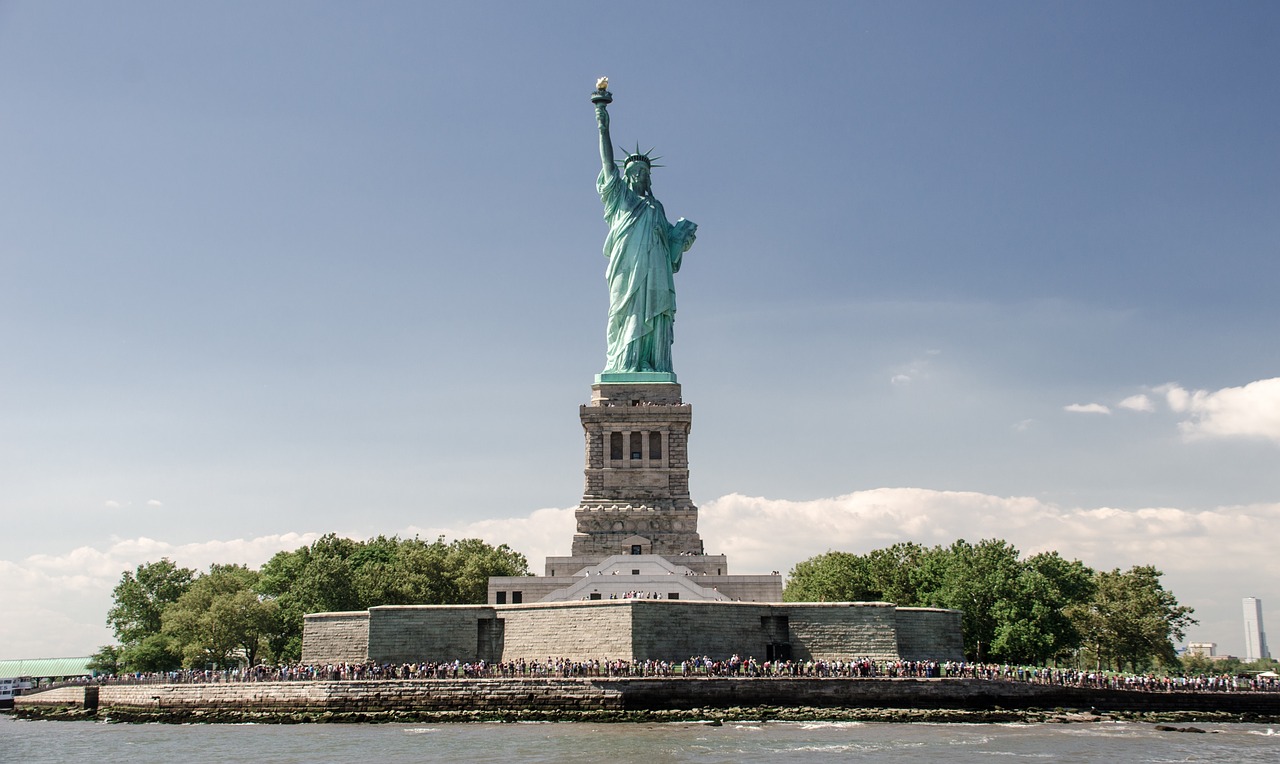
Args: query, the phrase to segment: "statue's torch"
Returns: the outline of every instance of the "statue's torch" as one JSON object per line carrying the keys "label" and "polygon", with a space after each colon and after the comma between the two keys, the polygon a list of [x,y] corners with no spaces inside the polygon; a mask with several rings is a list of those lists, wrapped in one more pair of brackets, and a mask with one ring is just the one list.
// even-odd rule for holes
{"label": "statue's torch", "polygon": [[591,101],[596,104],[607,104],[612,102],[613,98],[611,93],[607,90],[608,84],[608,77],[602,77],[597,80],[596,89],[591,96]]}

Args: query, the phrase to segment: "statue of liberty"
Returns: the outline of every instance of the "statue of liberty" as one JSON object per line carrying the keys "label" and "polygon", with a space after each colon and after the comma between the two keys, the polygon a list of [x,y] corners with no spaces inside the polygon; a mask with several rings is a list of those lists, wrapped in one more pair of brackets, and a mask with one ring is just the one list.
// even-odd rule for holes
{"label": "statue of liberty", "polygon": [[679,270],[683,255],[694,243],[697,225],[681,218],[672,226],[660,202],[652,195],[651,172],[656,158],[638,148],[617,163],[610,134],[607,106],[612,101],[607,78],[601,78],[593,95],[599,131],[602,168],[597,183],[609,229],[602,251],[608,259],[606,274],[610,296],[607,332],[607,363],[600,381],[608,381],[609,376],[633,375],[624,381],[675,381],[671,357],[674,318],[676,310],[673,274]]}

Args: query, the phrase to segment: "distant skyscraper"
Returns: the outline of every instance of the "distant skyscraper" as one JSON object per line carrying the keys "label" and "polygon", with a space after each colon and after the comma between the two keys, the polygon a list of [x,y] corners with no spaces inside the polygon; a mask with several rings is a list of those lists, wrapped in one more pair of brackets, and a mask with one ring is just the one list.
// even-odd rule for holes
{"label": "distant skyscraper", "polygon": [[1260,599],[1246,596],[1243,600],[1243,609],[1245,633],[1245,643],[1244,660],[1248,662],[1270,657],[1267,646],[1262,614],[1262,603]]}

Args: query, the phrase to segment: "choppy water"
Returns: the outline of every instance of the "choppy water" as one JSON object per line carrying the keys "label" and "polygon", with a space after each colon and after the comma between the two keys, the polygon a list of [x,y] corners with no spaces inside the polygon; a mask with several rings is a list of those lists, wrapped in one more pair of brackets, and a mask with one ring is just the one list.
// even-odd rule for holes
{"label": "choppy water", "polygon": [[991,762],[992,757],[1072,762],[1280,762],[1280,730],[1266,725],[1198,724],[1210,734],[1158,732],[1151,724],[1125,723],[994,725],[769,722],[762,724],[726,723],[722,728],[695,724],[578,724],[322,725],[119,725],[83,722],[27,722],[0,715],[0,759],[7,762],[174,762],[195,764],[249,761],[279,763],[370,761],[374,764],[433,761],[464,762],[625,762],[664,763],[862,761],[890,759],[896,762]]}

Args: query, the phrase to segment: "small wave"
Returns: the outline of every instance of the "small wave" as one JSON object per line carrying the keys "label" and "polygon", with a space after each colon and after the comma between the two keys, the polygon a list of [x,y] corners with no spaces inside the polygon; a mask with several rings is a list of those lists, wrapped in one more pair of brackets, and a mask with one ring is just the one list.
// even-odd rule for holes
{"label": "small wave", "polygon": [[438,731],[438,728],[423,728],[420,727],[416,728],[406,728],[402,731],[407,734],[424,734]]}
{"label": "small wave", "polygon": [[949,740],[948,745],[982,745],[991,742],[992,738],[985,736],[981,736],[973,739]]}
{"label": "small wave", "polygon": [[797,752],[840,753],[878,751],[883,749],[871,746],[852,744],[830,744],[826,745],[812,745],[798,746],[789,750]]}
{"label": "small wave", "polygon": [[897,742],[893,743],[845,743],[817,744],[801,745],[782,749],[791,752],[842,753],[854,752],[869,753],[888,753],[903,749],[923,748],[926,744],[922,742]]}
{"label": "small wave", "polygon": [[1134,730],[1119,728],[1115,726],[1105,726],[1101,724],[1092,724],[1090,725],[1070,726],[1057,732],[1061,734],[1081,736],[1110,738],[1129,737],[1134,734]]}
{"label": "small wave", "polygon": [[801,730],[832,729],[838,729],[865,726],[865,722],[853,721],[838,721],[836,722],[807,722],[799,725]]}
{"label": "small wave", "polygon": [[1247,731],[1247,734],[1255,735],[1264,736],[1268,737],[1277,735],[1276,730],[1269,728],[1264,731],[1258,730],[1251,730]]}

